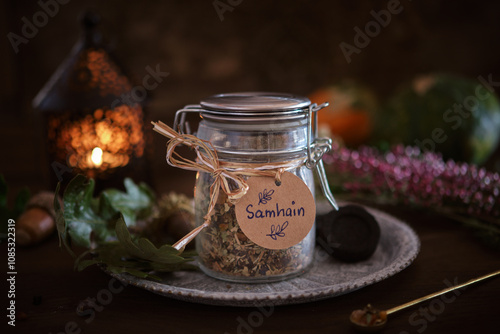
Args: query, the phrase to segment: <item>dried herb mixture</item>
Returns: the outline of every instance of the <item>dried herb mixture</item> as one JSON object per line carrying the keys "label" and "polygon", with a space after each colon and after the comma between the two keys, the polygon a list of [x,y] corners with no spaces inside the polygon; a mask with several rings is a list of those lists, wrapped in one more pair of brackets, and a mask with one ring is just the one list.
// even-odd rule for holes
{"label": "dried herb mixture", "polygon": [[[240,228],[236,218],[235,206],[227,201],[227,196],[221,191],[219,198],[215,207],[210,226],[201,232],[197,240],[197,248],[202,268],[213,276],[240,277],[264,278],[285,276],[303,272],[311,262],[313,253],[311,249],[314,245],[314,237],[307,237],[296,245],[286,249],[276,250],[263,248],[247,238]],[[197,195],[196,216],[198,221],[202,221],[209,204],[209,190],[211,183],[211,175],[201,172],[198,178],[196,192],[202,191],[202,195]],[[310,233],[315,233],[313,228]]]}

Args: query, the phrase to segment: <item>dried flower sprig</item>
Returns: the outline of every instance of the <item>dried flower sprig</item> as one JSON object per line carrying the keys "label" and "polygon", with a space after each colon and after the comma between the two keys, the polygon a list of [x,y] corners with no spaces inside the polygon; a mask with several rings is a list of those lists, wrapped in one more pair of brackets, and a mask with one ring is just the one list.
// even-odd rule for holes
{"label": "dried flower sprig", "polygon": [[479,230],[488,241],[500,249],[500,175],[470,164],[450,160],[444,161],[440,154],[432,152],[421,152],[418,147],[395,146],[390,151],[383,153],[372,147],[363,146],[356,150],[352,150],[335,143],[332,151],[323,156],[333,191],[350,199],[356,198],[381,203],[403,204],[426,208],[448,215]]}

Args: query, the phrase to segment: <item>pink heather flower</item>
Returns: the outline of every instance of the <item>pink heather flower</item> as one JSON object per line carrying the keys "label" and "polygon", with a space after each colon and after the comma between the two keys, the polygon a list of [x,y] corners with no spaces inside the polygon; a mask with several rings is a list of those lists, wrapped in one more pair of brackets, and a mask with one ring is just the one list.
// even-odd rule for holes
{"label": "pink heather flower", "polygon": [[356,150],[340,147],[338,143],[334,143],[332,150],[323,157],[329,176],[329,180],[333,190],[338,192],[349,193],[350,197],[375,195],[378,200],[409,204],[426,207],[445,208],[452,208],[480,218],[497,219],[500,215],[500,175],[470,164],[455,162],[451,160],[444,162],[440,154],[432,152],[421,152],[418,147],[405,146],[401,145],[393,147],[390,151],[383,153],[372,147],[363,146]]}

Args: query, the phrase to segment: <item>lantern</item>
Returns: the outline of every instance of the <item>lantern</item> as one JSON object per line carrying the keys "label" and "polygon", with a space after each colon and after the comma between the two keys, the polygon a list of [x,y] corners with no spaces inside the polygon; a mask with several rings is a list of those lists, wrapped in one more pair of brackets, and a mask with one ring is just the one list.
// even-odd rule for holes
{"label": "lantern", "polygon": [[140,100],[130,98],[133,86],[101,42],[101,35],[96,28],[98,18],[94,15],[87,13],[82,21],[84,29],[83,36],[77,43],[69,56],[60,66],[34,99],[33,105],[43,116],[48,154],[54,177],[62,181],[64,172],[69,171],[73,174],[80,173],[99,180],[117,180],[108,183],[122,184],[124,175],[142,179],[148,174],[143,171],[145,164],[143,157],[145,148],[143,107],[144,97]]}

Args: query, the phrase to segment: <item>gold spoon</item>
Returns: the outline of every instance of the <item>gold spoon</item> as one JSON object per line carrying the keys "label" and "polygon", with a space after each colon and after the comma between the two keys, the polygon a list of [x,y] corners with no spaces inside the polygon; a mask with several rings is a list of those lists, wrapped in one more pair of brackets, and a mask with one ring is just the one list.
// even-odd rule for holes
{"label": "gold spoon", "polygon": [[459,285],[453,286],[411,301],[387,310],[378,310],[374,308],[369,304],[362,310],[356,310],[351,313],[350,320],[355,329],[361,332],[376,332],[382,329],[386,324],[388,315],[417,304],[452,291],[478,282],[500,274],[500,270],[488,274],[468,281]]}

